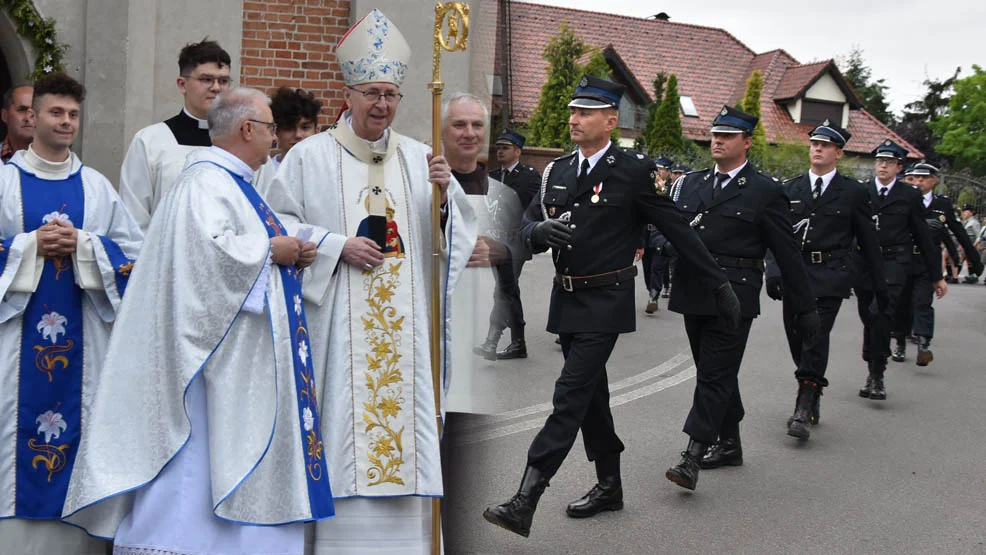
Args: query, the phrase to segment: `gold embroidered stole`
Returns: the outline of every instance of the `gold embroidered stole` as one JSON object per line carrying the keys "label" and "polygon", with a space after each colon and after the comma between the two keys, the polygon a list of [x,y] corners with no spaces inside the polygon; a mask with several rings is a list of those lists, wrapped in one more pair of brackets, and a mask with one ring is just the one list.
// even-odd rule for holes
{"label": "gold embroidered stole", "polygon": [[386,216],[386,242],[384,263],[370,272],[344,264],[349,304],[350,361],[352,372],[352,398],[356,495],[361,496],[388,496],[414,494],[416,490],[415,382],[417,361],[414,355],[414,329],[427,323],[416,321],[415,312],[423,309],[415,304],[414,257],[404,255],[421,246],[415,243],[411,220],[411,199],[402,160],[396,154],[400,136],[391,131],[386,152],[374,152],[344,122],[329,131],[344,150],[340,152],[339,177],[347,236],[365,235],[368,216]]}

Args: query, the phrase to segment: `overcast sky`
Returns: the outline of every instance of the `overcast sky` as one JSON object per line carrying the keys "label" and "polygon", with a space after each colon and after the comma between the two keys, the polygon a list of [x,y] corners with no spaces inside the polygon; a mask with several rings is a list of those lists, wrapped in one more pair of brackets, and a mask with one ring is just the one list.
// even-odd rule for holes
{"label": "overcast sky", "polygon": [[960,76],[968,76],[974,63],[986,68],[986,0],[939,0],[935,1],[899,0],[878,2],[869,0],[831,0],[820,2],[805,2],[794,0],[699,0],[688,3],[657,0],[522,0],[528,2],[639,17],[647,17],[663,11],[671,17],[670,21],[723,28],[755,52],[760,53],[781,48],[803,63],[847,56],[854,46],[860,47],[874,79],[882,78],[888,87],[887,96],[892,110],[899,115],[904,105],[923,96],[925,78],[942,79],[951,76],[957,66],[963,68]]}

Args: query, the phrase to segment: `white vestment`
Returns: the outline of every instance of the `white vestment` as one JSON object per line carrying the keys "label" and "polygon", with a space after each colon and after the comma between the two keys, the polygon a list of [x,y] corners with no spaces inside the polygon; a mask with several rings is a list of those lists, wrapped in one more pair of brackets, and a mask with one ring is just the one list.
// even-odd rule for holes
{"label": "white vestment", "polygon": [[[382,518],[396,501],[383,498],[407,496],[436,497],[443,493],[430,357],[431,211],[432,186],[428,181],[427,146],[392,132],[375,153],[342,122],[339,128],[304,139],[287,153],[267,193],[267,200],[286,226],[310,224],[328,231],[305,286],[317,379],[321,381],[324,400],[322,418],[333,493],[337,498],[364,497]],[[453,180],[449,188],[441,270],[445,334],[442,352],[442,392],[448,384],[450,366],[447,354],[449,299],[475,244],[475,216],[460,186]],[[374,553],[417,553],[422,544],[388,544],[377,536],[365,536],[346,513],[346,503],[340,503],[337,515],[350,519],[317,524],[316,553],[360,553],[354,543],[363,542]],[[376,202],[387,205],[387,246],[383,265],[369,272],[340,261],[343,244],[366,226],[369,207]],[[381,176],[385,191],[376,191],[368,184]],[[388,532],[385,518],[372,524],[383,533]],[[348,149],[334,136],[336,132],[346,133]],[[416,513],[420,512],[413,502],[400,504]],[[352,539],[353,543],[339,543],[342,538]]]}
{"label": "white vestment", "polygon": [[[279,266],[268,266],[269,238],[264,221],[225,167],[249,181],[249,177],[213,147],[190,154],[187,166],[153,217],[111,341],[80,451],[88,457],[73,475],[65,505],[65,519],[105,538],[127,531],[124,554],[152,548],[168,553],[248,554],[301,553],[303,538],[301,523],[330,515],[314,514],[314,495],[329,500],[324,462],[312,458],[311,444],[303,443],[299,411],[311,418],[308,401],[315,401],[296,379],[289,310],[302,313],[300,294],[287,306]],[[266,279],[266,297],[257,310],[247,311],[256,287],[263,293]],[[304,363],[309,350],[297,353]]]}
{"label": "white vestment", "polygon": [[[23,329],[34,329],[36,322],[23,322],[24,313],[36,290],[46,259],[37,256],[36,230],[26,233],[19,167],[43,180],[61,180],[80,171],[84,198],[84,219],[72,223],[79,229],[76,252],[71,256],[76,285],[82,289],[83,357],[82,368],[71,369],[82,373],[81,421],[85,422],[96,387],[112,325],[121,301],[117,283],[117,273],[130,271],[113,264],[100,235],[117,244],[128,259],[136,258],[141,243],[141,232],[127,212],[109,181],[95,170],[83,166],[74,153],[64,164],[50,164],[37,158],[32,149],[17,152],[7,166],[0,166],[0,240],[13,239],[0,278],[0,356],[4,362],[0,369],[0,413],[7,416],[0,420],[0,518],[9,519],[0,521],[0,544],[5,552],[24,554],[45,553],[87,554],[104,552],[107,544],[89,537],[80,530],[55,520],[24,521],[10,519],[15,515],[16,446],[17,427],[37,427],[32,416],[31,422],[19,422],[19,388],[22,357],[34,359],[35,353],[21,353]],[[53,386],[59,387],[60,371],[55,365]],[[75,463],[79,465],[81,457],[77,454]],[[33,222],[32,229],[42,222]]]}
{"label": "white vestment", "polygon": [[269,157],[267,160],[255,173],[252,185],[262,197],[266,198],[270,184],[280,164],[280,155]]}
{"label": "white vestment", "polygon": [[146,231],[154,211],[183,169],[187,155],[194,150],[201,150],[207,147],[188,146],[180,144],[166,123],[160,122],[141,129],[134,137],[122,162],[119,186],[119,193],[125,205],[142,230]]}

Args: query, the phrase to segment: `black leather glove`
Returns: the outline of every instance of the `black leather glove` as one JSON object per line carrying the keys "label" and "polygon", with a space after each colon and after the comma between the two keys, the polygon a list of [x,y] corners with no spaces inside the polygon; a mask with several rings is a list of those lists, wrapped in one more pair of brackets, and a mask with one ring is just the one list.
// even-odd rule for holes
{"label": "black leather glove", "polygon": [[731,330],[739,329],[742,321],[742,314],[740,302],[729,282],[726,282],[716,288],[714,293],[716,298],[717,308],[720,318],[724,320]]}
{"label": "black leather glove", "polygon": [[776,301],[782,300],[783,296],[782,278],[776,276],[767,278],[766,283],[766,291],[768,296],[772,299]]}
{"label": "black leather glove", "polygon": [[875,299],[880,313],[886,313],[889,307],[890,301],[888,291],[884,289],[885,290],[876,290],[874,293]]}
{"label": "black leather glove", "polygon": [[537,246],[556,248],[562,248],[570,242],[572,231],[566,224],[560,221],[551,219],[540,222],[536,225],[532,231],[531,236],[531,241]]}
{"label": "black leather glove", "polygon": [[801,314],[797,316],[796,327],[799,335],[803,342],[810,343],[814,341],[820,329],[821,324],[819,315],[815,309]]}
{"label": "black leather glove", "polygon": [[932,234],[936,234],[944,230],[944,225],[939,219],[935,218],[927,218],[926,222]]}
{"label": "black leather glove", "polygon": [[670,258],[679,256],[676,249],[670,242],[666,242],[662,248],[661,253],[666,257]]}

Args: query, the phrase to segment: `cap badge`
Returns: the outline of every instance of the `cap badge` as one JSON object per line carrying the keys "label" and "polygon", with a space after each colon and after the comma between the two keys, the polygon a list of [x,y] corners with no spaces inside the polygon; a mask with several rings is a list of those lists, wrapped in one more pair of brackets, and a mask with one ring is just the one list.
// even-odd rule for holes
{"label": "cap badge", "polygon": [[889,146],[891,145],[891,141],[889,139],[887,140],[886,140],[884,144],[885,146]]}
{"label": "cap badge", "polygon": [[822,123],[822,127],[823,126],[827,127],[831,125],[830,121],[829,119],[825,119]]}
{"label": "cap badge", "polygon": [[583,88],[588,86],[588,81],[586,77],[584,76],[583,76],[579,83],[579,87],[583,87]]}
{"label": "cap badge", "polygon": [[720,115],[725,116],[728,114],[728,111],[726,107],[725,107],[721,110]]}

